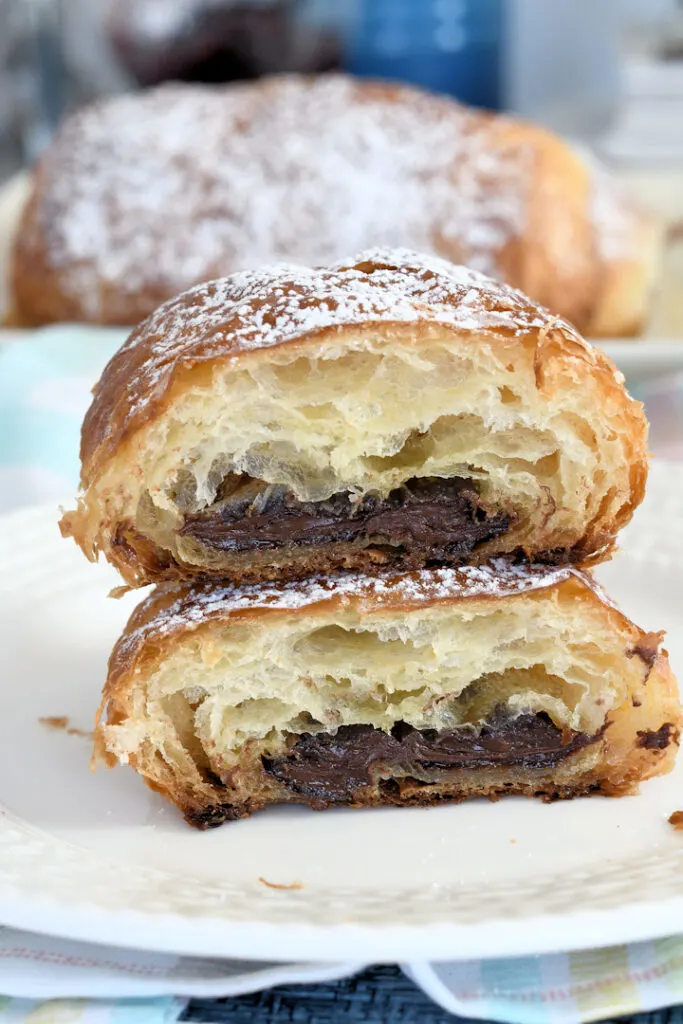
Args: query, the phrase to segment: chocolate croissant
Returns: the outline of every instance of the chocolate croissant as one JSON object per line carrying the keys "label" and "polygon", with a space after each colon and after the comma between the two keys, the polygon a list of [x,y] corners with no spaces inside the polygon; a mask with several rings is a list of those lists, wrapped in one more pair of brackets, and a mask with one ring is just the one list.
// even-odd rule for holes
{"label": "chocolate croissant", "polygon": [[505,556],[554,563],[588,563],[608,556],[618,531],[642,499],[646,476],[646,422],[641,405],[631,399],[608,357],[520,293],[467,269],[405,251],[377,250],[324,270],[288,266],[241,274],[197,287],[164,305],[133,333],[104,371],[82,429],[82,493],[77,510],[64,514],[61,531],[73,536],[91,560],[103,551],[131,587],[170,578],[218,577],[245,582],[305,578],[317,573],[390,567],[405,570]]}
{"label": "chocolate croissant", "polygon": [[548,132],[529,124],[472,110],[415,88],[335,77],[282,77],[220,89],[175,85],[97,103],[67,121],[39,165],[16,238],[12,269],[13,319],[28,325],[70,320],[133,326],[163,301],[199,282],[280,260],[325,264],[372,245],[404,246],[432,252],[511,283],[591,335],[618,336],[636,333],[643,327],[657,263],[659,235],[656,225],[624,196],[616,182]]}
{"label": "chocolate croissant", "polygon": [[554,799],[599,792],[611,795],[633,792],[640,781],[671,769],[679,740],[681,711],[666,654],[659,650],[660,635],[643,633],[606,600],[590,576],[573,568],[494,566],[425,570],[409,574],[347,575],[269,587],[162,584],[137,608],[112,653],[96,736],[96,761],[130,763],[151,787],[175,803],[192,825],[207,829],[277,802],[299,802],[317,809],[340,805],[421,804],[511,793]]}

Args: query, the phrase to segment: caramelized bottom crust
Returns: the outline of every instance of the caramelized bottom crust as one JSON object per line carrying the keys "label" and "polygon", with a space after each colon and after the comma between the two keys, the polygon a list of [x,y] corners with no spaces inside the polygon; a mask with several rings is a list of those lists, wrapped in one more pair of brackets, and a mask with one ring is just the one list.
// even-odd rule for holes
{"label": "caramelized bottom crust", "polygon": [[158,582],[182,580],[195,583],[219,579],[238,586],[274,582],[282,585],[346,573],[374,575],[379,571],[409,572],[443,566],[484,565],[493,559],[502,559],[512,565],[527,565],[532,556],[535,564],[550,566],[576,565],[591,566],[607,559],[612,548],[607,547],[589,557],[582,548],[563,548],[534,552],[517,548],[513,551],[497,553],[476,545],[469,555],[452,551],[446,558],[435,558],[432,551],[377,543],[365,547],[353,542],[328,543],[323,546],[283,547],[273,550],[233,553],[221,551],[210,553],[208,549],[193,545],[192,557],[179,560],[131,527],[120,527],[113,540],[110,558],[128,582],[135,586]]}
{"label": "caramelized bottom crust", "polygon": [[[546,803],[586,796],[602,792],[606,795],[623,795],[604,790],[599,781],[584,780],[577,783],[561,785],[545,779],[511,779],[493,784],[476,785],[475,779],[463,780],[459,783],[439,782],[426,784],[412,778],[399,780],[382,780],[377,786],[362,791],[345,805],[353,808],[391,806],[407,806],[426,807],[443,803],[461,803],[469,799],[486,798],[494,802],[505,796],[515,795],[539,799]],[[241,804],[212,804],[202,809],[187,809],[184,819],[192,826],[200,830],[208,830],[249,816],[253,813],[262,810],[270,803],[279,802],[256,797]],[[304,803],[317,812],[340,804],[290,798],[289,802]]]}

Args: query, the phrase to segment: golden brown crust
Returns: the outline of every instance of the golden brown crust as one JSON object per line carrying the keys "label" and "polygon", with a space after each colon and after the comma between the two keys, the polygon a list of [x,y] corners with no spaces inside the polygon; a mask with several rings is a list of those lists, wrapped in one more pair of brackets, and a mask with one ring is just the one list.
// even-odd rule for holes
{"label": "golden brown crust", "polygon": [[133,325],[166,299],[200,281],[281,259],[326,263],[367,245],[388,244],[424,249],[503,278],[587,331],[590,327],[608,336],[643,319],[655,255],[651,247],[637,248],[640,227],[650,221],[642,214],[620,237],[619,246],[606,253],[602,238],[614,235],[596,206],[599,184],[593,170],[564,143],[539,127],[470,109],[413,88],[334,76],[306,79],[291,76],[221,89],[172,86],[95,105],[69,119],[40,164],[16,238],[12,263],[13,304],[17,317],[28,325],[70,320]]}
{"label": "golden brown crust", "polygon": [[664,224],[646,212],[612,175],[599,165],[592,163],[593,189],[593,217],[597,231],[597,248],[599,264],[596,270],[597,298],[589,319],[584,325],[584,332],[588,337],[603,338],[634,337],[641,333],[648,318],[661,268],[664,249]]}

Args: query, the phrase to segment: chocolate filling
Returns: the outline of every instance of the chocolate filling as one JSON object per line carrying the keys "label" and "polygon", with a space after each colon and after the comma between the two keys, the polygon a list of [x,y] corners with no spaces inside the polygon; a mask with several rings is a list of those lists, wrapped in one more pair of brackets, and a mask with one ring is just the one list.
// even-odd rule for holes
{"label": "chocolate filling", "polygon": [[319,502],[301,502],[286,488],[243,478],[232,478],[231,492],[202,512],[187,514],[180,533],[211,549],[234,553],[283,547],[318,546],[341,542],[372,546],[388,546],[401,552],[423,552],[429,563],[465,556],[478,544],[503,534],[510,525],[511,515],[491,514],[481,505],[475,484],[469,479],[416,478],[395,489],[385,498],[369,495],[356,498],[345,491]]}
{"label": "chocolate filling", "polygon": [[518,766],[529,769],[549,768],[595,741],[598,737],[580,733],[568,733],[558,728],[546,713],[523,713],[514,717],[504,709],[498,709],[482,727],[462,726],[448,731],[418,730],[401,721],[388,733],[368,725],[343,726],[334,733],[301,734],[288,756],[262,759],[264,769],[291,790],[313,799],[329,802],[349,802],[358,790],[395,775],[403,777],[432,770],[475,769]]}
{"label": "chocolate filling", "polygon": [[645,749],[660,750],[666,749],[670,743],[676,741],[677,737],[677,729],[673,723],[665,723],[657,730],[648,730],[638,731],[638,746]]}

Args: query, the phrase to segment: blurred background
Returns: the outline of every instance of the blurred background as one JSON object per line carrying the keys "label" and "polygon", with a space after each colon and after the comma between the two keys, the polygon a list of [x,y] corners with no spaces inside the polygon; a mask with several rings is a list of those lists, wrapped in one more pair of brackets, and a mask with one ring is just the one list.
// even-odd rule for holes
{"label": "blurred background", "polygon": [[205,82],[223,82],[285,71],[313,72],[339,68],[358,74],[405,80],[424,85],[481,106],[514,111],[594,146],[614,161],[683,163],[683,0],[378,0],[0,0],[0,182],[37,157],[64,114],[92,99],[174,79]]}

